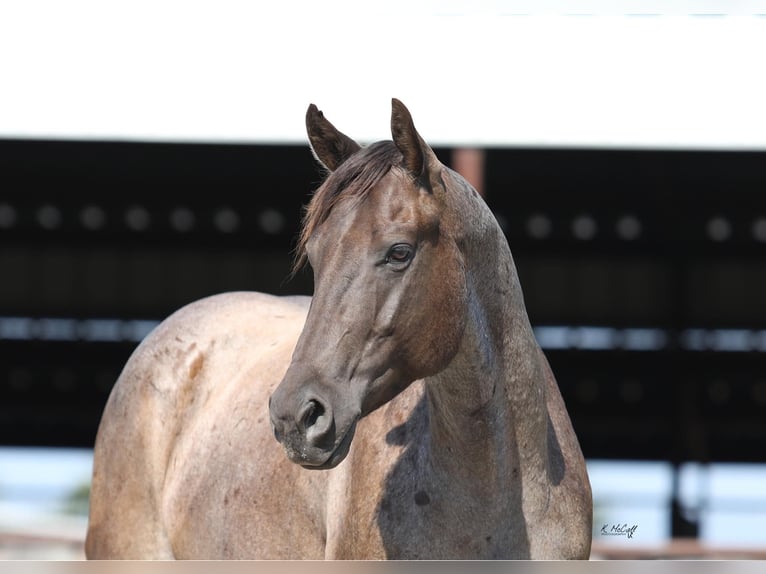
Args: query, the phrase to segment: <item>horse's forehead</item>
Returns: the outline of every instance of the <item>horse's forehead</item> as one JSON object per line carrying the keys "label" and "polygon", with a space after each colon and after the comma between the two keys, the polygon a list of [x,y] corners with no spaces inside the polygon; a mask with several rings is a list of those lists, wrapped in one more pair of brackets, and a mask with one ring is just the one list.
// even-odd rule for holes
{"label": "horse's forehead", "polygon": [[409,223],[416,224],[420,221],[423,208],[422,193],[415,184],[407,177],[390,171],[371,191],[366,207],[369,211],[372,221],[373,228],[392,223]]}
{"label": "horse's forehead", "polygon": [[375,185],[362,197],[347,197],[338,202],[326,220],[317,231],[317,239],[321,238],[336,241],[346,236],[360,238],[364,236],[374,236],[392,224],[403,224],[418,226],[423,219],[422,214],[424,207],[422,200],[422,193],[415,184],[406,175],[400,174],[392,170]]}

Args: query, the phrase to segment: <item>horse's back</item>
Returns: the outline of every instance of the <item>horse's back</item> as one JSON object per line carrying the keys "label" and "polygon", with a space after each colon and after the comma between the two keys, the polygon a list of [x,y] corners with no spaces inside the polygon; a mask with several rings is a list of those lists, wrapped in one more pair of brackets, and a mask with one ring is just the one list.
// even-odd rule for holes
{"label": "horse's back", "polygon": [[[186,306],[163,321],[134,351],[124,368],[105,407],[95,446],[91,506],[86,551],[89,558],[169,558],[179,555],[226,555],[228,546],[238,543],[230,532],[215,537],[208,527],[206,535],[189,530],[196,512],[207,514],[214,508],[221,508],[219,519],[234,525],[238,509],[247,507],[240,498],[259,489],[242,489],[245,479],[267,481],[266,475],[277,473],[283,466],[288,477],[293,471],[269,432],[268,396],[283,376],[306,317],[309,297],[275,297],[250,291],[212,296]],[[229,548],[230,552],[258,555],[258,548]],[[261,499],[248,502],[268,510],[273,501]],[[258,537],[250,537],[247,544],[257,545]]]}

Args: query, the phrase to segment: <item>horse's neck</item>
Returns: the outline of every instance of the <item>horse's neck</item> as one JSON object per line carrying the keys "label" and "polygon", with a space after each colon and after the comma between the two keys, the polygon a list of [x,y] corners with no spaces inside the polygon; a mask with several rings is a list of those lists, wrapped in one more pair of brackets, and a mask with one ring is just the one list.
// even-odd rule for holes
{"label": "horse's neck", "polygon": [[[548,421],[543,370],[540,353],[529,324],[513,262],[504,239],[498,238],[498,261],[490,268],[469,272],[469,317],[462,343],[457,355],[446,369],[426,382],[430,413],[430,456],[436,467],[448,470],[453,478],[462,474],[466,482],[482,489],[482,481],[506,483],[517,477],[527,483],[545,480],[547,470],[546,441]],[[493,488],[493,484],[485,484],[485,488]]]}

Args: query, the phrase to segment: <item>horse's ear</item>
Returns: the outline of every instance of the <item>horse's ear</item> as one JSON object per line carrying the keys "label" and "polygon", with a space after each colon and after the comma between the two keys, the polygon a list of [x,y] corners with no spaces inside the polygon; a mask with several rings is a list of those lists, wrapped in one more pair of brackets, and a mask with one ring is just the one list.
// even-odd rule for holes
{"label": "horse's ear", "polygon": [[311,148],[316,159],[329,171],[334,171],[349,157],[360,149],[360,145],[350,138],[336,129],[324,116],[315,104],[310,104],[306,114],[306,126]]}
{"label": "horse's ear", "polygon": [[410,113],[400,100],[393,98],[392,104],[391,130],[394,143],[402,154],[404,167],[416,178],[420,178],[424,172],[427,160],[427,155],[430,149],[421,138],[416,129]]}

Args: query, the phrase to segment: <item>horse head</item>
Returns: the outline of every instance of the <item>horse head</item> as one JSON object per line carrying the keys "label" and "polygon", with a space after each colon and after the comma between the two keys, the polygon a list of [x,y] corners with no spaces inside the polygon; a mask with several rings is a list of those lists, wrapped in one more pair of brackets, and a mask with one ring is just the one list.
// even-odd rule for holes
{"label": "horse head", "polygon": [[306,123],[313,154],[330,173],[308,205],[299,246],[299,263],[307,258],[314,272],[314,294],[307,319],[286,374],[270,399],[270,416],[275,435],[292,461],[307,468],[326,469],[338,465],[347,455],[358,420],[393,398],[415,380],[439,373],[452,359],[460,346],[467,315],[465,269],[456,220],[461,216],[447,198],[454,189],[471,191],[467,183],[441,163],[416,130],[407,108],[397,100],[392,100],[391,140],[362,147],[336,129],[313,104],[308,109]]}

